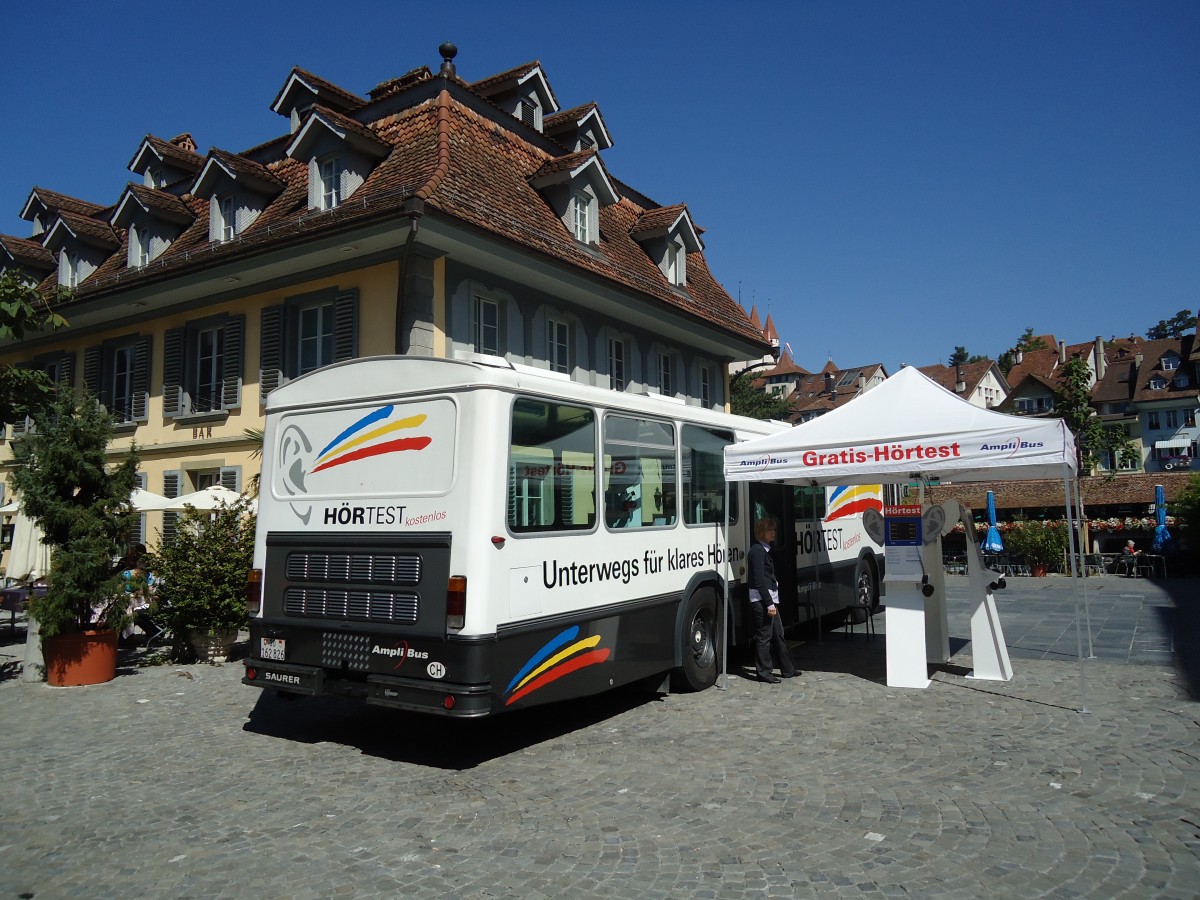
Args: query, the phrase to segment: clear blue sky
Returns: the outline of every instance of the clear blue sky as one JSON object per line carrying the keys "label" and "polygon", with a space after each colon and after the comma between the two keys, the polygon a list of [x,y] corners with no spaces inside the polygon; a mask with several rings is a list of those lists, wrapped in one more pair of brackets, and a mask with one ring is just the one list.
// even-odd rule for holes
{"label": "clear blue sky", "polygon": [[1200,302],[1200,6],[1193,0],[997,2],[662,2],[556,3],[216,2],[202,4],[49,2],[6,7],[0,81],[8,108],[0,138],[0,232],[28,236],[18,213],[34,184],[101,203],[113,203],[131,174],[125,168],[147,132],[166,138],[190,130],[201,147],[241,150],[284,132],[288,124],[268,107],[294,64],[359,93],[420,64],[436,69],[442,40],[458,44],[458,74],[471,81],[538,58],[564,108],[597,100],[616,143],[604,158],[612,174],[661,203],[687,202],[704,233],[708,263],[732,295],[771,314],[799,364],[815,371],[831,356],[839,366],[944,363],[955,346],[996,357],[1028,327],[1073,342],[1133,334]]}

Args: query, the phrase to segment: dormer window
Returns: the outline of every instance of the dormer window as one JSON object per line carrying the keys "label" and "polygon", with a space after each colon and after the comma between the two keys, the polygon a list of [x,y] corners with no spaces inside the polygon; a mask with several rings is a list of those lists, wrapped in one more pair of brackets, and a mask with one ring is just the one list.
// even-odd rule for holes
{"label": "dormer window", "polygon": [[522,98],[519,107],[520,118],[523,123],[535,129],[540,131],[542,127],[542,110],[535,98]]}
{"label": "dormer window", "polygon": [[1176,388],[1187,388],[1190,384],[1190,378],[1186,373],[1180,372],[1174,377],[1173,382]]}
{"label": "dormer window", "polygon": [[162,188],[166,183],[162,168],[151,167],[146,170],[143,178],[144,186],[152,188]]}
{"label": "dormer window", "polygon": [[236,223],[234,205],[234,199],[231,193],[216,197],[216,232],[218,236],[218,241],[222,243],[232,241],[236,233]]}
{"label": "dormer window", "polygon": [[319,161],[319,177],[320,181],[319,190],[320,201],[319,210],[331,210],[340,205],[342,198],[341,184],[342,168],[340,157],[332,156]]}
{"label": "dormer window", "polygon": [[665,273],[669,282],[677,286],[684,286],[686,282],[686,251],[681,240],[668,241],[666,252],[666,269]]}
{"label": "dormer window", "polygon": [[572,193],[572,211],[571,218],[574,237],[582,243],[598,243],[593,239],[596,229],[593,224],[597,216],[595,198],[588,192],[584,190],[578,190]]}
{"label": "dormer window", "polygon": [[1149,387],[1154,390],[1163,390],[1167,385],[1166,380],[1160,376],[1156,375],[1149,380]]}
{"label": "dormer window", "polygon": [[1171,371],[1176,369],[1180,366],[1180,361],[1179,357],[1172,353],[1163,356],[1161,359],[1161,366],[1164,371]]}
{"label": "dormer window", "polygon": [[60,255],[60,269],[58,278],[60,285],[70,289],[76,288],[79,282],[80,258],[69,250],[64,249]]}
{"label": "dormer window", "polygon": [[149,229],[142,225],[131,227],[129,240],[130,250],[130,263],[133,268],[142,268],[150,262],[150,237]]}

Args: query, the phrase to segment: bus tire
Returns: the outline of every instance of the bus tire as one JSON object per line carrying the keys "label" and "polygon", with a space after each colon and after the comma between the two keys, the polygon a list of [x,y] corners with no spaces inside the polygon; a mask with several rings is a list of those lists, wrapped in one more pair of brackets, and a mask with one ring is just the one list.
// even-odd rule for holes
{"label": "bus tire", "polygon": [[860,558],[857,563],[855,575],[855,606],[864,610],[869,610],[871,614],[877,612],[880,602],[877,578],[874,568],[866,558]]}
{"label": "bus tire", "polygon": [[678,638],[682,661],[682,665],[671,672],[672,690],[680,692],[694,692],[704,690],[715,683],[719,667],[720,649],[718,643],[720,638],[719,604],[715,590],[706,587],[695,590],[685,603],[680,632]]}

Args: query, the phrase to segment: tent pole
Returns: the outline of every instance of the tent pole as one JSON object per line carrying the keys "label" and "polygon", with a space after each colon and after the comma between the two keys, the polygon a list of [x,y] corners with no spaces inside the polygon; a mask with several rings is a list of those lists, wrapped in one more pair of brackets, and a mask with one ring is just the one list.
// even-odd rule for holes
{"label": "tent pole", "polygon": [[730,483],[726,478],[725,483],[724,523],[724,554],[726,569],[723,579],[722,627],[721,646],[721,664],[722,668],[720,689],[727,690],[728,686],[727,671],[728,631],[730,588],[729,584],[732,571],[732,562],[730,558],[729,530],[730,510]]}
{"label": "tent pole", "polygon": [[818,552],[819,538],[823,538],[824,533],[817,516],[817,504],[816,499],[817,481],[812,481],[812,516],[814,524],[813,561],[814,575],[816,587],[814,602],[814,606],[819,644],[823,643],[822,624],[821,591]]}
{"label": "tent pole", "polygon": [[1070,472],[1065,462],[1063,468],[1065,509],[1068,517],[1070,559],[1072,574],[1073,593],[1075,600],[1075,619],[1077,643],[1077,651],[1080,667],[1080,713],[1089,713],[1086,701],[1086,662],[1083,654],[1079,610],[1079,575],[1076,555],[1077,543],[1071,501]]}
{"label": "tent pole", "polygon": [[1080,480],[1077,473],[1076,476],[1072,479],[1075,491],[1075,501],[1081,546],[1079,552],[1081,565],[1081,569],[1084,574],[1082,581],[1082,592],[1085,622],[1088,644],[1088,659],[1095,659],[1090,622],[1090,611],[1088,591],[1086,577],[1086,549],[1083,545],[1084,523],[1084,510],[1082,502]]}

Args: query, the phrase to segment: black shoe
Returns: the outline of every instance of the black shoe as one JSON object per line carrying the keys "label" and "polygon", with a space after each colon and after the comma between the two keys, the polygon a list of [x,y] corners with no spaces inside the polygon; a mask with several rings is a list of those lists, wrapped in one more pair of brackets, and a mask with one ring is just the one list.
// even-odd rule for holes
{"label": "black shoe", "polygon": [[770,684],[776,684],[780,683],[780,678],[773,675],[763,677],[759,677],[759,681]]}
{"label": "black shoe", "polygon": [[781,673],[781,678],[791,678],[798,677],[801,673],[798,671],[794,671],[790,673]]}

